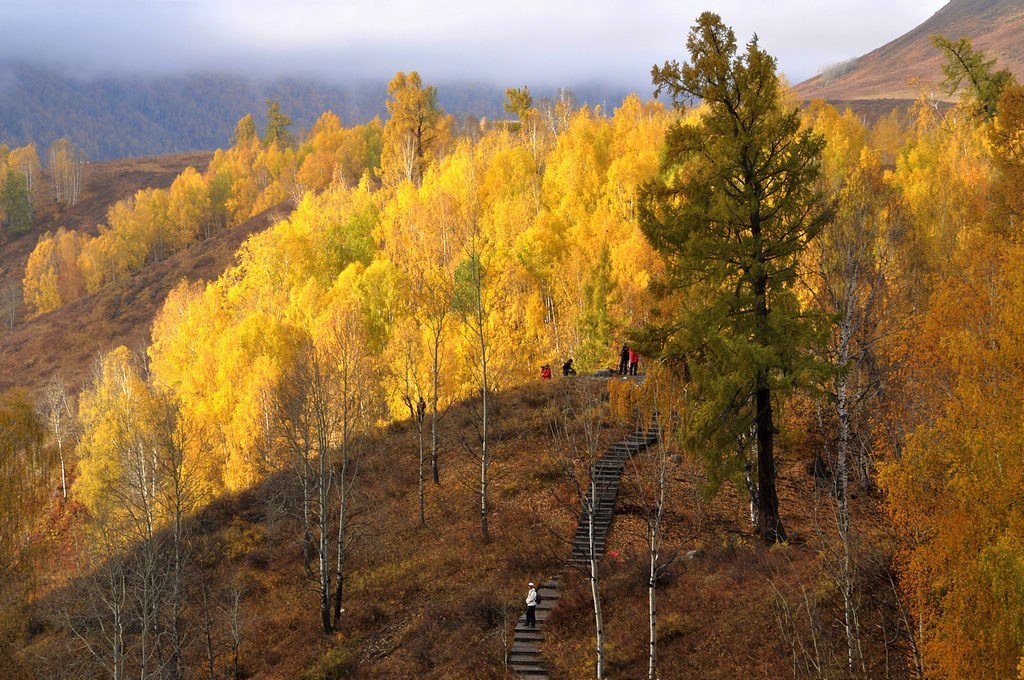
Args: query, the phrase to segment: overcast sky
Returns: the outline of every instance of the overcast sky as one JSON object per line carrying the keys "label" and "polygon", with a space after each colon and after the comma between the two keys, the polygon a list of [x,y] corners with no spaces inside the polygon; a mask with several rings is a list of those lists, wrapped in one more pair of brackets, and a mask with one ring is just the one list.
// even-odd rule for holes
{"label": "overcast sky", "polygon": [[648,90],[650,66],[671,59],[684,60],[687,31],[701,11],[714,10],[734,29],[741,44],[757,33],[764,48],[778,58],[780,68],[794,84],[820,71],[822,67],[863,54],[912,29],[946,4],[946,0],[506,0],[332,0],[0,0],[0,61],[39,61],[72,68],[82,75],[113,72],[178,74],[197,71],[222,71],[254,76],[312,76],[335,80],[385,80],[398,71],[419,70],[426,82],[440,83],[458,80],[485,81],[500,85],[566,85],[601,82]]}

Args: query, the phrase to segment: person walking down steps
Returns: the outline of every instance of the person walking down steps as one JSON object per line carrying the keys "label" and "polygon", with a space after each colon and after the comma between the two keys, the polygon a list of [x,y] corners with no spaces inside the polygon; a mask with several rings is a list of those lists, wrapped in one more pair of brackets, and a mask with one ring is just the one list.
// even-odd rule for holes
{"label": "person walking down steps", "polygon": [[534,583],[530,582],[529,584],[529,591],[526,600],[526,626],[532,627],[536,627],[536,618],[537,592]]}

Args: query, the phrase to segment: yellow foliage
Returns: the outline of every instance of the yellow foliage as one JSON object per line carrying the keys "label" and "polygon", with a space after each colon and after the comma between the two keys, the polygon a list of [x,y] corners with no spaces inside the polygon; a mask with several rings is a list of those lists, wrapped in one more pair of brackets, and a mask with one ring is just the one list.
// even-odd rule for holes
{"label": "yellow foliage", "polygon": [[[541,145],[525,120],[518,134],[486,129],[478,141],[446,142],[443,118],[431,119],[429,92],[413,73],[392,84],[391,119],[383,132],[386,188],[377,191],[367,177],[352,187],[358,158],[372,158],[380,132],[379,122],[345,131],[332,113],[324,114],[297,152],[264,147],[252,138],[216,155],[204,178],[226,177],[233,188],[224,204],[234,223],[291,183],[306,193],[293,214],[270,229],[250,237],[238,252],[238,266],[204,288],[183,285],[171,294],[153,329],[152,370],[160,383],[181,396],[183,407],[217,434],[216,476],[223,487],[238,488],[279,464],[279,444],[267,425],[281,381],[303,337],[320,346],[336,335],[342,319],[358,320],[360,347],[378,358],[393,418],[409,416],[409,399],[438,400],[439,408],[478,388],[480,341],[456,299],[473,257],[483,266],[481,296],[490,388],[503,389],[534,378],[539,365],[574,356],[582,342],[580,290],[599,262],[604,245],[611,254],[609,307],[624,326],[638,323],[653,305],[646,285],[662,266],[640,234],[634,218],[636,188],[657,170],[660,139],[671,118],[660,105],[631,98],[609,119],[590,109],[560,112],[567,129]],[[414,121],[431,121],[421,152],[399,172],[398,143]],[[611,362],[616,338],[603,338]],[[217,199],[210,188],[211,211],[216,212]]]}
{"label": "yellow foliage", "polygon": [[1024,364],[1024,307],[1019,302],[1024,293],[1024,251],[1018,245],[1010,248],[986,235],[974,234],[958,263],[963,271],[936,289],[917,335],[909,339],[919,365],[913,371],[919,376],[914,395],[919,410],[930,415],[909,434],[902,455],[883,466],[881,480],[888,493],[888,508],[896,526],[906,541],[899,557],[900,580],[922,632],[926,664],[941,677],[971,678],[1010,677],[1017,670],[1024,633],[1020,615],[1024,608],[1024,542],[1024,516],[1017,498],[1024,468],[1024,414],[1019,407],[1024,379],[1019,367]]}
{"label": "yellow foliage", "polygon": [[23,284],[23,293],[26,304],[37,314],[48,312],[80,297],[84,294],[86,285],[79,264],[82,241],[77,232],[65,230],[61,227],[55,235],[47,232],[42,236],[30,255],[27,262]]}

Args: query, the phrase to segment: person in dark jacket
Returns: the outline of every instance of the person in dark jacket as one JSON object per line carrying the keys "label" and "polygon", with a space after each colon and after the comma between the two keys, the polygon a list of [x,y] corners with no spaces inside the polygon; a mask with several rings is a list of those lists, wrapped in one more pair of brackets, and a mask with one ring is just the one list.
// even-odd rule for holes
{"label": "person in dark jacket", "polygon": [[619,371],[620,375],[627,375],[630,353],[629,347],[624,343],[620,352],[620,362]]}
{"label": "person in dark jacket", "polygon": [[573,359],[569,358],[563,365],[563,376],[576,375],[576,371],[573,365]]}

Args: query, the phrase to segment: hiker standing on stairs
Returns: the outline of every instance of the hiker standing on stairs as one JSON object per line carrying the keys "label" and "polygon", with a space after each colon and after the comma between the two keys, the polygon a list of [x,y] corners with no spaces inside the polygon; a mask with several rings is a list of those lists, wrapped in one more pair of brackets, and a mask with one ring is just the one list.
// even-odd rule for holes
{"label": "hiker standing on stairs", "polygon": [[530,582],[529,585],[529,591],[526,600],[526,626],[532,627],[536,627],[536,616],[537,594],[534,583]]}

